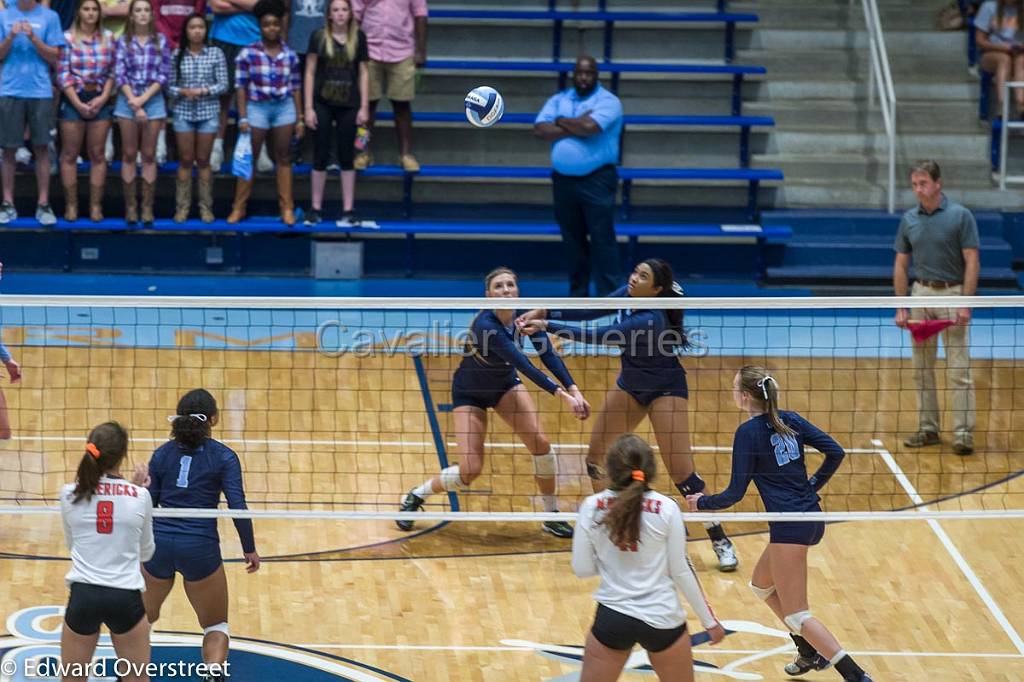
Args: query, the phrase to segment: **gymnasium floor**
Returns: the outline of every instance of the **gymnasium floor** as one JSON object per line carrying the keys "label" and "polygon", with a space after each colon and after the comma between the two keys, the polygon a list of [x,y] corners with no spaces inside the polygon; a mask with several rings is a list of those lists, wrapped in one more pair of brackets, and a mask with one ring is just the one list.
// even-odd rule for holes
{"label": "gymnasium floor", "polygon": [[[403,492],[437,470],[443,457],[455,457],[446,406],[451,356],[331,357],[309,351],[300,337],[237,349],[235,331],[211,342],[212,330],[185,328],[134,335],[129,345],[93,319],[86,334],[58,316],[42,336],[5,314],[4,337],[24,367],[24,383],[5,389],[16,437],[0,447],[0,493],[32,511],[69,478],[88,427],[111,417],[132,429],[134,460],[142,462],[167,433],[166,419],[182,391],[201,385],[216,393],[223,413],[217,435],[239,451],[253,508],[392,510]],[[245,575],[231,522],[220,522],[232,598],[233,672],[239,680],[573,680],[579,669],[578,653],[595,606],[589,596],[596,582],[576,580],[569,568],[568,543],[541,533],[536,523],[420,523],[415,533],[403,534],[389,521],[262,520],[257,523],[257,543],[266,563],[257,575]],[[1000,325],[978,326],[974,369],[978,400],[978,453],[961,460],[945,446],[905,452],[899,442],[915,426],[914,397],[906,350],[880,343],[859,354],[857,334],[834,334],[828,343],[812,328],[815,352],[761,357],[763,340],[722,330],[714,347],[731,350],[685,360],[691,387],[690,410],[698,467],[717,491],[728,481],[728,445],[741,416],[730,403],[729,383],[736,368],[748,360],[767,361],[783,385],[785,403],[835,435],[851,454],[823,496],[827,510],[890,510],[928,503],[943,509],[1024,509],[1024,434],[1012,421],[1024,388],[1016,350],[1000,351]],[[834,523],[810,557],[811,606],[878,680],[1024,681],[1024,520]],[[690,551],[717,614],[736,631],[717,647],[697,647],[703,678],[785,680],[780,669],[792,654],[790,640],[745,585],[766,539],[763,524],[729,524],[741,561],[739,572],[720,575],[701,527],[690,523]],[[68,568],[57,516],[7,513],[0,529],[0,595],[8,638],[0,646],[10,657],[52,654],[58,607],[67,599],[62,577]],[[529,459],[501,424],[491,425],[488,473],[458,501],[461,510],[536,510]],[[586,489],[581,456],[589,427],[558,411],[553,399],[535,392],[547,433],[561,446],[559,486],[564,510],[572,510]],[[173,593],[158,624],[156,660],[199,660],[195,621],[180,589]],[[596,408],[616,375],[613,357],[570,357],[569,366]],[[821,324],[841,329],[843,320],[825,315]],[[752,491],[740,510],[759,509]],[[803,679],[838,679],[830,670]],[[860,317],[862,327],[881,330],[881,325]],[[432,509],[448,508],[438,496]]]}

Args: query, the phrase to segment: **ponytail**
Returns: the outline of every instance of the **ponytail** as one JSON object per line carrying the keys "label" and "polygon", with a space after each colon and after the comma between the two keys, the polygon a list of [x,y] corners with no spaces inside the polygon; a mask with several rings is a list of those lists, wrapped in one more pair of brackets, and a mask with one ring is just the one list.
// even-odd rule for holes
{"label": "ponytail", "polygon": [[212,419],[217,415],[218,411],[214,397],[206,389],[195,389],[185,394],[179,401],[176,411],[176,415],[169,417],[171,424],[171,437],[186,450],[195,450],[201,447],[207,438],[211,436]]}
{"label": "ponytail", "polygon": [[90,432],[83,456],[77,469],[73,503],[77,503],[82,500],[90,501],[96,490],[102,476],[106,473],[117,469],[127,453],[128,445],[128,433],[118,422],[107,422],[97,426]]}
{"label": "ponytail", "polygon": [[781,419],[779,412],[779,399],[780,389],[778,381],[763,367],[748,365],[739,370],[740,380],[740,389],[748,394],[761,404],[774,431],[780,435],[789,436],[795,436],[796,432]]}
{"label": "ponytail", "polygon": [[610,540],[619,547],[633,547],[639,540],[644,495],[650,488],[650,484],[656,474],[656,465],[652,449],[645,441],[634,434],[628,433],[618,438],[611,446],[606,457],[606,470],[611,489],[618,493],[609,511],[600,523],[607,526]]}

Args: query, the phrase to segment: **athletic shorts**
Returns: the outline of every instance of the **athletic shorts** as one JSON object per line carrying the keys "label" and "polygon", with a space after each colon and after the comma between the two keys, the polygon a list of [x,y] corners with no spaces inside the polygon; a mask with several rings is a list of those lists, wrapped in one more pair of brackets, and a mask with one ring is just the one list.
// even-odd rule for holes
{"label": "athletic shorts", "polygon": [[146,615],[140,590],[129,590],[76,582],[71,585],[69,598],[65,614],[65,622],[70,629],[77,634],[87,636],[96,634],[102,625],[106,625],[112,634],[121,635],[135,627]]}
{"label": "athletic shorts", "polygon": [[[26,144],[24,134],[27,125],[30,136],[30,144],[35,147],[46,146],[50,140],[50,131],[53,127],[55,114],[53,98],[22,98],[6,96],[0,98],[0,146],[9,149],[15,149]],[[8,64],[6,68],[14,68],[13,64]]]}
{"label": "athletic shorts", "polygon": [[452,389],[452,407],[470,406],[485,410],[495,407],[506,393],[523,382],[514,372],[510,374],[503,371],[496,372],[485,370],[467,370],[459,368],[454,375]]}
{"label": "athletic shorts", "polygon": [[640,620],[598,604],[591,632],[599,642],[610,649],[619,650],[630,650],[636,643],[649,652],[656,653],[669,648],[682,636],[686,636],[686,624],[670,629],[657,629]]}
{"label": "athletic shorts", "polygon": [[670,373],[665,377],[657,381],[645,380],[633,376],[620,374],[617,380],[617,386],[627,393],[643,407],[648,407],[655,399],[663,397],[679,397],[688,400],[688,386],[685,372],[679,371]]}
{"label": "athletic shorts", "polygon": [[144,564],[146,571],[154,577],[165,580],[173,578],[175,573],[180,573],[186,581],[193,582],[204,579],[214,573],[223,564],[221,555],[219,542],[202,536],[167,533],[154,533],[156,549],[151,560]]}
{"label": "athletic shorts", "polygon": [[770,542],[776,544],[791,544],[811,546],[818,544],[823,537],[825,526],[824,522],[788,522],[769,522]]}

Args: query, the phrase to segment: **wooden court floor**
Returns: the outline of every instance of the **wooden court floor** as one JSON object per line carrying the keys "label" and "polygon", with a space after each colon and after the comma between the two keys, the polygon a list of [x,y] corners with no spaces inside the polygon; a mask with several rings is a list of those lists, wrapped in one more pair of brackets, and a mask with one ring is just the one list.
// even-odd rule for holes
{"label": "wooden court floor", "polygon": [[[181,392],[201,385],[215,392],[223,411],[218,436],[230,442],[242,458],[249,497],[255,508],[392,509],[403,492],[437,470],[439,459],[425,404],[444,405],[453,359],[426,356],[421,379],[410,357],[329,359],[313,353],[26,347],[18,350],[26,380],[5,390],[16,438],[0,445],[0,495],[31,508],[70,479],[89,425],[115,417],[133,431],[132,460],[143,461],[167,433],[166,419]],[[314,657],[342,657],[375,679],[436,680],[571,680],[579,668],[573,657],[592,618],[594,581],[578,581],[569,570],[568,543],[541,533],[535,522],[422,524],[410,535],[383,521],[265,520],[257,523],[258,549],[268,560],[257,575],[246,575],[239,562],[228,563],[232,632],[240,643],[250,639],[304,647]],[[831,525],[810,562],[812,608],[879,680],[1024,680],[1024,520],[848,523]],[[1015,418],[1024,399],[1024,368],[980,360],[974,364],[978,407],[978,453],[959,459],[944,446],[908,452],[898,443],[916,424],[912,373],[900,360],[712,357],[686,360],[691,389],[690,420],[698,465],[713,490],[727,485],[731,437],[741,417],[730,403],[730,380],[744,361],[767,361],[784,387],[784,403],[834,434],[851,453],[823,497],[828,510],[886,510],[911,506],[917,496],[941,509],[1024,509],[1024,478],[1009,478],[1024,468],[1024,429]],[[717,614],[739,630],[718,647],[696,649],[696,659],[718,669],[701,672],[697,679],[785,679],[780,670],[790,655],[788,637],[746,587],[754,562],[766,543],[763,524],[728,524],[742,561],[736,574],[719,574],[699,524],[690,524],[690,551]],[[0,527],[0,614],[64,602],[65,552],[56,516],[7,515]],[[536,510],[529,457],[498,420],[492,419],[487,472],[460,502],[463,510]],[[546,432],[561,446],[559,485],[563,511],[572,511],[587,488],[581,461],[589,430],[535,391]],[[570,367],[596,409],[615,376],[614,361],[593,357],[570,359]],[[198,632],[181,590],[171,596],[157,630]],[[224,557],[241,554],[230,522],[220,522]],[[456,456],[448,412],[436,411],[447,456]],[[740,509],[758,509],[753,490]],[[838,679],[831,670],[804,679]]]}

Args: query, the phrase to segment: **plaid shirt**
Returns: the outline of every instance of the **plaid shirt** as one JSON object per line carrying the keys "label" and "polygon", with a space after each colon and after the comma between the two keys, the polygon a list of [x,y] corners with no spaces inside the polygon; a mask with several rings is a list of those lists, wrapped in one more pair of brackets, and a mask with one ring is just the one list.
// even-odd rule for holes
{"label": "plaid shirt", "polygon": [[263,101],[282,100],[291,96],[293,92],[301,91],[301,80],[298,57],[294,51],[285,44],[281,44],[281,52],[274,58],[267,54],[261,41],[242,49],[236,59],[236,87],[246,87],[248,99],[255,102]]}
{"label": "plaid shirt", "polygon": [[[219,47],[205,45],[198,55],[186,49],[180,63],[180,76],[173,62],[168,90],[170,95],[176,99],[174,106],[175,117],[188,121],[206,121],[219,115],[219,96],[227,91],[228,75],[225,55]],[[182,88],[208,88],[208,93],[192,100],[179,96]]]}
{"label": "plaid shirt", "polygon": [[167,85],[170,74],[170,55],[165,37],[161,34],[157,34],[142,44],[136,39],[130,39],[126,35],[117,40],[117,52],[115,66],[116,85],[119,91],[124,85],[129,85],[134,95],[139,96],[153,83],[157,83],[163,87]]}
{"label": "plaid shirt", "polygon": [[101,35],[75,41],[73,32],[69,31],[64,33],[66,45],[61,48],[57,71],[57,84],[61,90],[71,87],[80,92],[87,86],[98,86],[102,88],[107,81],[113,77],[113,69],[115,58],[115,40],[112,32],[104,30]]}

